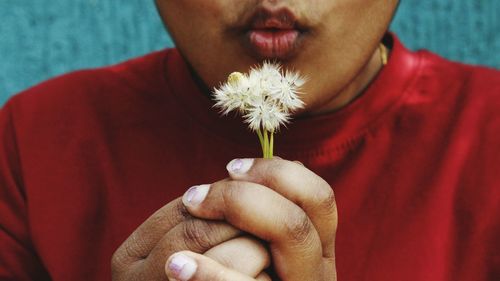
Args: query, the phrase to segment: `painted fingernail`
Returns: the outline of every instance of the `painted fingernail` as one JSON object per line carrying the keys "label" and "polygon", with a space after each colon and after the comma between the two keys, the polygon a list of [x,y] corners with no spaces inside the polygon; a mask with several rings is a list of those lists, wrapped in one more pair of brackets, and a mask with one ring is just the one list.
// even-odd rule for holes
{"label": "painted fingernail", "polygon": [[249,171],[249,170],[252,166],[254,161],[254,159],[250,159],[246,158],[248,159],[235,159],[228,163],[226,167],[229,172],[237,174],[243,174]]}
{"label": "painted fingernail", "polygon": [[206,197],[210,188],[210,184],[206,184],[202,185],[194,186],[188,189],[183,196],[182,200],[184,205],[189,206],[196,206],[200,204]]}
{"label": "painted fingernail", "polygon": [[168,265],[167,274],[179,281],[186,281],[193,277],[197,269],[197,265],[195,261],[191,258],[183,254],[174,254],[170,261]]}

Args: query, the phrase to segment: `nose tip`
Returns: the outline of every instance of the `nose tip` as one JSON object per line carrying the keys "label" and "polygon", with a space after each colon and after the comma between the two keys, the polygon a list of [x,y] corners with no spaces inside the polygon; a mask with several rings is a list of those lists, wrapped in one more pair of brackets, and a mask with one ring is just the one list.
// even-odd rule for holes
{"label": "nose tip", "polygon": [[261,0],[259,4],[264,7],[272,9],[277,7],[281,5],[282,4],[284,4],[282,0]]}
{"label": "nose tip", "polygon": [[274,12],[279,11],[285,9],[289,9],[293,6],[291,2],[292,1],[276,0],[260,0],[258,4],[260,7],[266,10]]}

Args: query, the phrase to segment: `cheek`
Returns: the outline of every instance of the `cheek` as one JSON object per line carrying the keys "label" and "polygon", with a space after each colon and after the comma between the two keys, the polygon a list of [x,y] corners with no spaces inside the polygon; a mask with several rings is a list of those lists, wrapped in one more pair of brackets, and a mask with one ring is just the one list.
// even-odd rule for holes
{"label": "cheek", "polygon": [[177,44],[187,40],[192,42],[201,36],[205,37],[219,28],[220,24],[218,19],[221,11],[222,1],[214,0],[209,1],[205,0],[157,0],[159,12],[171,35]]}
{"label": "cheek", "polygon": [[394,1],[395,0],[318,0],[313,1],[316,5],[305,4],[304,10],[307,12],[313,25],[325,26],[338,25],[341,23],[346,24],[351,24],[351,28],[356,28],[356,23],[366,21],[372,10],[380,10],[380,5],[390,7]]}
{"label": "cheek", "polygon": [[243,5],[245,1],[241,0],[237,1],[229,0],[156,0],[159,2],[165,2],[163,6],[160,10],[162,14],[163,19],[172,35],[176,36],[180,38],[186,36],[185,33],[189,32],[190,34],[215,39],[223,35],[227,28],[232,26],[240,20],[242,9],[245,9]]}
{"label": "cheek", "polygon": [[202,22],[206,20],[223,19],[225,15],[229,13],[232,5],[235,5],[235,1],[221,0],[157,0],[158,3],[161,3],[163,13],[170,17],[182,18],[185,24],[189,24],[189,22]]}
{"label": "cheek", "polygon": [[310,12],[317,21],[317,34],[319,43],[323,44],[327,43],[339,48],[344,47],[347,43],[354,44],[353,40],[370,41],[381,36],[392,16],[396,0],[322,0],[317,2],[322,4],[322,9],[317,9]]}

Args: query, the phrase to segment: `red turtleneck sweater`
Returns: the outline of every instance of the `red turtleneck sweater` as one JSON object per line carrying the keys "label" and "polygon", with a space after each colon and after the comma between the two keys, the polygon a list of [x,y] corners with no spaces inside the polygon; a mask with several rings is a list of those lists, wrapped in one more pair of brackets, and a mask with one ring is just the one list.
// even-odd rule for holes
{"label": "red turtleneck sweater", "polygon": [[[113,252],[131,232],[153,212],[181,194],[190,186],[218,180],[226,176],[225,163],[236,157],[256,157],[260,156],[257,138],[237,120],[222,118],[212,109],[209,99],[197,89],[179,52],[173,49],[155,53],[111,67],[77,72],[53,79],[12,98],[0,112],[0,280],[110,280],[110,259]],[[489,69],[453,63],[424,51],[414,53],[407,50],[394,38],[390,61],[362,96],[338,112],[318,117],[296,120],[278,135],[276,144],[277,154],[285,158],[299,160],[329,182],[335,190],[339,211],[339,223],[336,247],[339,280],[385,281],[390,280],[500,280],[500,73]]]}

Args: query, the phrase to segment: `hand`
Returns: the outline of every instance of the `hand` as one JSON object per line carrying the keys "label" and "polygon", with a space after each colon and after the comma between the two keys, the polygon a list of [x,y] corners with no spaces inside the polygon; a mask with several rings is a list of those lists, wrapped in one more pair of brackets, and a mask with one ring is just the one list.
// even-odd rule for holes
{"label": "hand", "polygon": [[256,277],[270,264],[270,258],[267,251],[261,243],[255,239],[247,236],[241,236],[241,231],[221,221],[207,221],[194,218],[190,216],[180,199],[171,202],[156,212],[139,227],[129,237],[115,252],[112,259],[112,277],[113,281],[136,280],[166,280],[165,270],[164,270],[167,259],[172,253],[184,250],[188,250],[198,253],[203,253],[227,268],[236,270],[248,276]]}
{"label": "hand", "polygon": [[[230,178],[210,185],[202,185],[190,190],[184,196],[183,201],[191,215],[201,218],[213,220],[225,220],[236,227],[269,243],[275,270],[281,280],[336,280],[334,245],[337,222],[337,211],[332,189],[325,181],[300,164],[279,159],[237,159],[228,164]],[[166,266],[169,277],[181,280],[224,280],[254,280],[227,268],[203,256],[190,252],[183,252],[180,257],[184,259],[186,266]],[[170,263],[177,261],[178,254],[169,259]]]}

